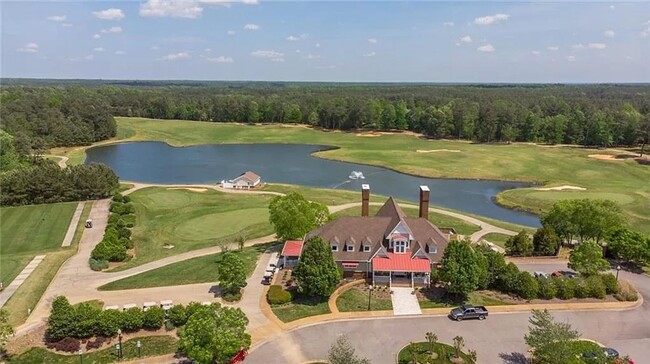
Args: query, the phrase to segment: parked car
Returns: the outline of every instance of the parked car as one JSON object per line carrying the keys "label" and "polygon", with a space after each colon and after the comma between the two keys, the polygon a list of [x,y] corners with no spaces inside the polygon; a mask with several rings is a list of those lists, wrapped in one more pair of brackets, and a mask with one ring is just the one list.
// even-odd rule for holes
{"label": "parked car", "polygon": [[537,271],[533,273],[536,278],[548,278],[551,276],[548,273],[539,271]]}
{"label": "parked car", "polygon": [[574,272],[568,271],[556,271],[552,273],[551,276],[556,277],[557,277],[576,278],[577,276],[578,278],[579,274]]}
{"label": "parked car", "polygon": [[488,315],[487,309],[483,306],[464,305],[459,307],[452,309],[449,315],[449,317],[457,321],[460,321],[464,319],[477,319],[481,320],[485,319]]}
{"label": "parked car", "polygon": [[583,359],[588,363],[595,363],[602,360],[603,357],[609,359],[616,359],[611,363],[624,364],[623,360],[619,358],[619,354],[617,350],[612,348],[606,347],[602,348],[602,352],[596,352],[590,351],[582,354]]}

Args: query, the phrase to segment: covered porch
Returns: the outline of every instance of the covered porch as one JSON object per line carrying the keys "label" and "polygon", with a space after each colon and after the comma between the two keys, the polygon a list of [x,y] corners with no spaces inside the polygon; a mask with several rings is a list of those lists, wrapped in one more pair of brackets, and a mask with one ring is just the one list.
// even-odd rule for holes
{"label": "covered porch", "polygon": [[395,286],[398,287],[428,287],[430,283],[430,272],[415,272],[393,271],[378,271],[372,270],[372,285],[385,285],[391,287]]}
{"label": "covered porch", "polygon": [[372,284],[387,285],[390,287],[394,286],[419,287],[428,287],[430,283],[430,279],[431,263],[429,259],[415,257],[413,258],[406,254],[402,254],[388,253],[385,257],[378,256],[372,259]]}

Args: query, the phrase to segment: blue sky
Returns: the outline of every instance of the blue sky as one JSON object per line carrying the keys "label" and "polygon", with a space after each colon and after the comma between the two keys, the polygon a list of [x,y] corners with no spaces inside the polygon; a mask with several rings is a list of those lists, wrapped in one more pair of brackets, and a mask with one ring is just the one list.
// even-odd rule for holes
{"label": "blue sky", "polygon": [[134,79],[334,81],[484,82],[650,82],[650,2],[563,2],[509,3],[488,1],[480,2],[288,2],[243,0],[145,0],[105,2],[60,2],[6,1],[1,2],[2,34],[0,73],[2,77]]}

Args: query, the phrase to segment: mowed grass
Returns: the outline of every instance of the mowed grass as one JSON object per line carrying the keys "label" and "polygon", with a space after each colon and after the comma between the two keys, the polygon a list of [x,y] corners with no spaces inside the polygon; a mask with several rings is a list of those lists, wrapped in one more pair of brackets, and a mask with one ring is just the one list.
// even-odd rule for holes
{"label": "mowed grass", "polygon": [[[221,261],[223,253],[219,253],[210,255],[198,257],[175,263],[146,272],[112,282],[100,287],[99,290],[109,291],[180,285],[201,283],[218,282],[217,268]],[[261,254],[271,246],[268,244],[261,244],[250,247],[246,247],[241,251],[232,251],[236,254],[243,260],[248,277],[254,271],[256,262]]]}
{"label": "mowed grass", "polygon": [[291,302],[283,305],[276,306],[272,306],[272,312],[283,322],[291,322],[302,318],[319,315],[330,313],[328,305],[327,299],[298,297]]}
{"label": "mowed grass", "polygon": [[77,204],[76,202],[66,203],[50,204],[10,207],[0,207],[0,280],[7,286],[20,272],[29,261],[35,256],[59,250]]}
{"label": "mowed grass", "polygon": [[[111,345],[103,349],[83,354],[83,359],[81,359],[78,354],[70,354],[66,355],[55,353],[40,347],[33,348],[16,357],[10,359],[10,363],[15,364],[28,364],[37,363],[60,364],[78,364],[83,360],[83,363],[102,364],[114,363],[118,362],[117,352],[114,345],[117,340],[113,339]],[[134,338],[123,342],[123,360],[127,361],[153,356],[175,353],[177,348],[177,339],[166,335],[160,335],[158,336],[149,336]],[[141,348],[139,354],[136,342],[141,341]]]}
{"label": "mowed grass", "polygon": [[[85,228],[85,222],[89,215],[93,205],[93,201],[87,201],[83,210],[70,246],[53,251],[47,253],[46,257],[17,290],[4,307],[10,313],[9,318],[9,323],[15,327],[25,322],[28,316],[27,309],[34,309],[40,299],[63,263],[77,251],[79,242]],[[69,225],[69,221],[66,225],[66,230]]]}
{"label": "mowed grass", "polygon": [[420,300],[419,303],[421,308],[433,308],[456,307],[464,304],[468,304],[477,306],[482,305],[482,306],[503,305],[510,305],[511,303],[506,302],[479,292],[470,292],[465,301],[456,301],[450,298],[450,299],[431,300],[431,299]]}
{"label": "mowed grass", "polygon": [[510,238],[510,236],[498,233],[490,233],[485,235],[482,239],[483,239],[492,243],[500,247],[505,249],[505,245],[506,241]]}
{"label": "mowed grass", "polygon": [[[232,243],[240,236],[251,239],[272,234],[273,230],[268,220],[268,206],[271,196],[247,194],[231,194],[210,190],[203,192],[195,192],[183,189],[172,189],[153,187],[139,190],[130,195],[136,211],[136,222],[132,236],[135,246],[135,257],[117,269],[122,270],[169,256],[193,250]],[[165,244],[174,245],[171,249],[163,248]]]}
{"label": "mowed grass", "polygon": [[[388,167],[403,172],[429,177],[440,177],[526,181],[549,185],[572,185],[586,188],[586,191],[571,193],[571,197],[616,196],[627,203],[623,205],[627,218],[633,227],[643,232],[650,233],[650,173],[650,169],[631,160],[619,161],[607,161],[588,158],[590,154],[616,153],[613,151],[589,149],[578,147],[556,147],[540,146],[527,143],[499,144],[475,144],[463,141],[429,140],[407,133],[401,133],[371,138],[359,136],[353,132],[349,133],[336,131],[325,132],[301,126],[260,125],[253,127],[230,123],[216,123],[117,117],[118,137],[114,141],[158,140],[177,146],[216,143],[309,143],[335,146],[340,148],[317,153],[319,157]],[[531,188],[521,191],[507,191],[500,194],[499,199],[502,204],[532,211],[541,211],[558,196],[554,193],[527,195],[537,190]],[[425,153],[417,152],[438,149],[459,150],[453,153],[447,152]],[[79,149],[67,151],[71,164],[80,159],[69,153],[78,153]]]}
{"label": "mowed grass", "polygon": [[[342,293],[338,298],[336,302],[336,306],[340,312],[345,312],[368,311],[368,295],[354,288],[352,288]],[[382,299],[371,296],[370,303],[370,310],[374,311],[377,310],[393,310],[391,299]]]}
{"label": "mowed grass", "polygon": [[[342,190],[318,188],[294,185],[280,184],[268,184],[264,186],[264,191],[271,191],[286,194],[293,192],[297,192],[304,196],[308,200],[318,202],[330,206],[342,205],[349,203],[361,202],[361,191],[357,192]],[[388,198],[380,195],[370,194],[370,202],[383,202]]]}
{"label": "mowed grass", "polygon": [[[437,213],[429,212],[429,220],[435,225],[440,228],[454,228],[458,234],[466,235],[470,235],[475,232],[480,230],[479,226],[475,225],[453,217]],[[357,206],[333,213],[334,218],[342,216],[361,216],[361,206]],[[402,209],[407,216],[413,217],[417,217],[419,213],[418,208],[401,204]],[[371,205],[369,208],[369,215],[374,216],[381,206]]]}

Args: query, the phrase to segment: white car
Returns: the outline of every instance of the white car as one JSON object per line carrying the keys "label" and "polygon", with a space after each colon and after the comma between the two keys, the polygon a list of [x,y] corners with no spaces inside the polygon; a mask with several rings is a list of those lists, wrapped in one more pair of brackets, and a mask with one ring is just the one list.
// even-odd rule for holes
{"label": "white car", "polygon": [[533,273],[536,278],[541,278],[539,277],[546,278],[550,278],[550,274],[549,274],[545,272],[537,271]]}

